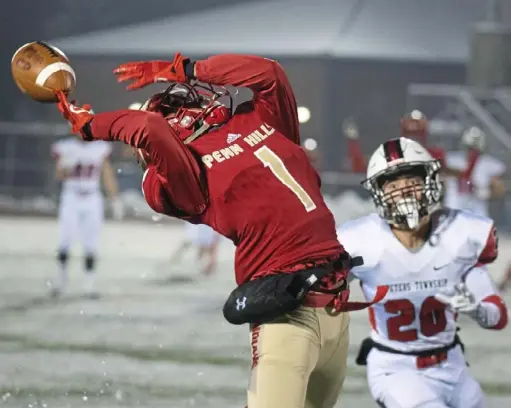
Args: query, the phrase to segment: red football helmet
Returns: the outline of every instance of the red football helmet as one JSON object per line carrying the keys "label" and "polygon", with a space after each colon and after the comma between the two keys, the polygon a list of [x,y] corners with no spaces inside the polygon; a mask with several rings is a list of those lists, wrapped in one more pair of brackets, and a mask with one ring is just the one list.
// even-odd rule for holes
{"label": "red football helmet", "polygon": [[420,110],[415,110],[405,115],[401,120],[401,137],[411,138],[417,141],[422,144],[426,143],[428,132],[428,124],[427,120],[425,116]]}
{"label": "red football helmet", "polygon": [[[233,98],[231,93],[224,87],[217,87],[217,90],[210,85],[203,85],[196,82],[192,84],[184,83],[173,83],[164,91],[156,94],[149,98],[140,109],[159,113],[166,118],[169,124],[184,143],[189,143],[206,132],[212,127],[220,126],[225,123],[232,117],[233,111]],[[227,105],[218,100],[222,97],[229,99]]]}

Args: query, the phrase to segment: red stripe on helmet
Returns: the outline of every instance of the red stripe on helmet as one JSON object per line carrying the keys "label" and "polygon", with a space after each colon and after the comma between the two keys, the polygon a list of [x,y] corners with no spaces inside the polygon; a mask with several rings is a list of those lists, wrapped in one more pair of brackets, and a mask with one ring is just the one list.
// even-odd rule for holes
{"label": "red stripe on helmet", "polygon": [[384,143],[384,150],[386,159],[388,163],[404,158],[403,153],[400,143],[399,144],[399,139],[393,139]]}

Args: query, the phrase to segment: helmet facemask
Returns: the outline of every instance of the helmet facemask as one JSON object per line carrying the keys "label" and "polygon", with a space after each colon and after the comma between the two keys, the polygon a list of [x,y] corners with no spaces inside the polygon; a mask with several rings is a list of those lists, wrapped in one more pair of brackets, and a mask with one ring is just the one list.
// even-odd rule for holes
{"label": "helmet facemask", "polygon": [[[224,123],[232,116],[233,100],[231,93],[225,87],[214,88],[210,85],[204,85],[197,82],[192,84],[184,83],[173,83],[164,91],[153,95],[144,105],[141,109],[158,113],[165,117],[170,125],[181,139],[187,144],[206,132],[211,126],[219,126]],[[229,103],[225,104],[218,100],[223,97],[227,97]]]}
{"label": "helmet facemask", "polygon": [[[420,226],[422,220],[439,208],[442,195],[442,187],[438,173],[441,166],[437,160],[428,162],[413,162],[396,165],[389,168],[364,181],[363,185],[371,194],[379,215],[388,223],[400,229],[413,230]],[[384,190],[387,183],[391,183],[399,179],[410,179],[410,183],[402,187]]]}

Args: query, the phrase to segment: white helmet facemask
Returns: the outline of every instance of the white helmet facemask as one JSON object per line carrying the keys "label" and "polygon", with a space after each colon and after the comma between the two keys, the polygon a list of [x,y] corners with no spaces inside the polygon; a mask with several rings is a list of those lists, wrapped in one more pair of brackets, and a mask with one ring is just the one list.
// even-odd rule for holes
{"label": "white helmet facemask", "polygon": [[393,219],[404,219],[408,228],[412,230],[416,228],[419,224],[422,217],[420,215],[420,207],[418,202],[415,197],[408,197],[406,198],[402,198],[396,201],[393,207]]}
{"label": "white helmet facemask", "polygon": [[[400,143],[391,158],[384,143],[372,156],[368,167],[368,177],[362,184],[371,194],[378,213],[387,223],[406,229],[415,230],[420,224],[421,220],[439,208],[442,196],[442,185],[439,179],[440,164],[417,142],[403,138],[390,141],[395,144]],[[384,185],[393,180],[410,177],[423,181],[419,183],[413,183],[384,194]]]}

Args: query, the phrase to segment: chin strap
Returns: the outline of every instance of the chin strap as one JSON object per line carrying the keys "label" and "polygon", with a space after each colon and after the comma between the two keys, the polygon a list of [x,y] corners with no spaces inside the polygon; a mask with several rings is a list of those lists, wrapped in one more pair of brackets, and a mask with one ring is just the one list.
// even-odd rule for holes
{"label": "chin strap", "polygon": [[208,131],[212,126],[204,121],[202,125],[182,142],[185,144],[188,144],[192,142],[199,137]]}

